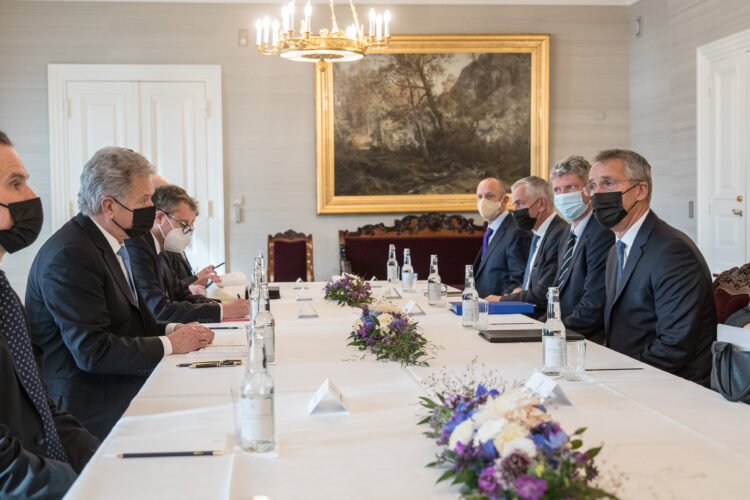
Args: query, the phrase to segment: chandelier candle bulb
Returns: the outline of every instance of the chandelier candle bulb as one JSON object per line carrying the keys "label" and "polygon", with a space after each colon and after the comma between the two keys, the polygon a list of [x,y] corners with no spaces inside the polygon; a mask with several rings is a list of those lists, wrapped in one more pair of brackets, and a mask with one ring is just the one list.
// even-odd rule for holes
{"label": "chandelier candle bulb", "polygon": [[287,6],[282,7],[282,28],[285,33],[289,31],[289,10]]}
{"label": "chandelier candle bulb", "polygon": [[290,37],[293,33],[294,29],[294,15],[295,9],[294,2],[289,2],[288,7],[289,24],[289,28],[290,29],[286,30],[290,32]]}
{"label": "chandelier candle bulb", "polygon": [[386,10],[384,14],[384,36],[386,39],[390,38],[390,27],[391,15],[389,10]]}
{"label": "chandelier candle bulb", "polygon": [[311,17],[312,9],[310,1],[307,2],[305,9],[305,32],[310,34],[311,30]]}
{"label": "chandelier candle bulb", "polygon": [[279,32],[279,21],[276,19],[274,19],[272,27],[272,44],[274,48],[278,48]]}
{"label": "chandelier candle bulb", "polygon": [[377,14],[376,21],[376,38],[377,42],[382,40],[382,36],[383,18],[381,14]]}
{"label": "chandelier candle bulb", "polygon": [[267,46],[269,44],[270,34],[270,18],[267,16],[265,16],[263,22],[263,44]]}
{"label": "chandelier candle bulb", "polygon": [[256,44],[259,48],[260,47],[262,43],[262,37],[263,25],[262,20],[258,19],[255,26],[256,28]]}
{"label": "chandelier candle bulb", "polygon": [[374,9],[375,8],[371,8],[369,12],[369,36],[372,37],[374,36],[375,32],[376,13]]}

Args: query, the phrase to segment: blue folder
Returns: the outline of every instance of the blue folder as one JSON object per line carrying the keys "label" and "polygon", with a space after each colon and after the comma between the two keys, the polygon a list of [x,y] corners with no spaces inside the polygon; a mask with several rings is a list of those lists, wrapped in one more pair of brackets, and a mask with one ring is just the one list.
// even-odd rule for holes
{"label": "blue folder", "polygon": [[[489,301],[489,314],[526,314],[534,312],[534,307],[532,304],[518,301],[505,301],[501,302],[497,301]],[[462,313],[462,302],[450,302],[450,310],[455,314],[460,316]]]}

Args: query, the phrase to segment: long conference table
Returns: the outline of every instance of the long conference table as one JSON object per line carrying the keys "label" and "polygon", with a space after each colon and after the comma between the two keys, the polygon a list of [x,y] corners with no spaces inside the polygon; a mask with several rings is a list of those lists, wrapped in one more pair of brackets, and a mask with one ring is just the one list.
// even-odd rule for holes
{"label": "long conference table", "polygon": [[[347,498],[370,499],[459,498],[459,489],[446,483],[434,484],[441,472],[424,466],[435,458],[436,445],[416,423],[424,414],[417,400],[426,393],[421,383],[432,374],[445,370],[461,373],[475,357],[509,381],[524,381],[541,367],[541,343],[490,344],[478,336],[476,330],[461,328],[460,319],[444,307],[428,307],[422,282],[417,292],[392,301],[401,307],[413,299],[427,314],[416,317],[429,340],[440,348],[428,367],[403,367],[394,362],[379,362],[346,345],[350,328],[358,316],[358,310],[323,300],[323,283],[307,283],[312,302],[297,302],[293,283],[280,284],[282,299],[271,301],[276,323],[276,364],[269,368],[275,382],[276,452],[253,456],[233,447],[234,424],[230,388],[238,387],[245,366],[201,369],[179,368],[179,363],[237,356],[173,355],[163,359],[67,494],[65,499],[246,499]],[[585,425],[584,448],[605,445],[597,460],[605,487],[615,486],[619,498],[687,499],[692,498],[749,498],[750,444],[750,405],[726,402],[719,394],[593,343],[587,343],[586,368],[643,368],[630,371],[590,371],[580,382],[559,381],[574,406],[549,406],[549,412],[569,433]],[[320,411],[308,414],[308,402],[327,377],[346,396],[348,412]],[[119,453],[222,449],[222,456],[119,459]],[[509,314],[497,328],[538,328],[540,324]],[[236,342],[241,330],[217,330],[215,344]],[[308,303],[319,313],[317,318],[297,318],[298,311]],[[375,288],[376,296],[386,288]]]}

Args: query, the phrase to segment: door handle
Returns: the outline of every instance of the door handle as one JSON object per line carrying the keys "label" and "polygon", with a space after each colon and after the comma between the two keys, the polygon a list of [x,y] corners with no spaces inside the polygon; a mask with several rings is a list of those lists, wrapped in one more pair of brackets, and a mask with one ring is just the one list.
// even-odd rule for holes
{"label": "door handle", "polygon": [[732,209],[732,212],[734,215],[741,216],[743,215],[743,211],[742,210]]}

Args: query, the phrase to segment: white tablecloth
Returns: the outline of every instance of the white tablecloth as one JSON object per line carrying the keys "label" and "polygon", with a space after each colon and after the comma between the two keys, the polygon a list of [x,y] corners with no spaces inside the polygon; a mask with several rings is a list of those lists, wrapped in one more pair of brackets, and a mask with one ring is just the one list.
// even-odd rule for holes
{"label": "white tablecloth", "polygon": [[[264,495],[272,499],[305,498],[458,498],[458,488],[434,484],[440,472],[423,466],[433,459],[436,448],[416,424],[422,413],[416,401],[424,392],[418,381],[444,369],[460,371],[475,357],[510,380],[526,380],[541,364],[541,343],[488,344],[472,330],[461,328],[460,319],[444,308],[429,307],[421,294],[407,294],[395,303],[402,305],[414,298],[428,314],[417,317],[427,337],[441,349],[428,367],[403,367],[394,363],[379,362],[346,345],[349,330],[359,311],[322,301],[322,283],[314,283],[309,287],[319,318],[297,320],[296,315],[305,303],[296,301],[292,284],[281,284],[282,299],[271,302],[276,322],[276,365],[270,368],[275,381],[277,453],[267,456],[248,455],[232,448],[233,423],[230,388],[238,385],[243,367],[198,369],[179,368],[174,365],[193,358],[183,355],[167,357],[162,361],[69,492],[66,499],[163,499],[214,498],[249,499]],[[583,382],[560,381],[575,406],[549,408],[553,416],[568,432],[587,425],[584,442],[587,447],[605,444],[599,459],[602,475],[620,486],[616,493],[623,498],[746,498],[750,495],[744,473],[750,469],[750,405],[728,403],[716,393],[589,342],[586,368],[643,367],[643,371],[590,371]],[[307,402],[326,377],[339,387],[349,402],[349,413],[307,413]],[[122,452],[210,449],[225,448],[225,456],[130,459],[115,458]],[[245,334],[232,330],[218,332],[218,337]]]}

